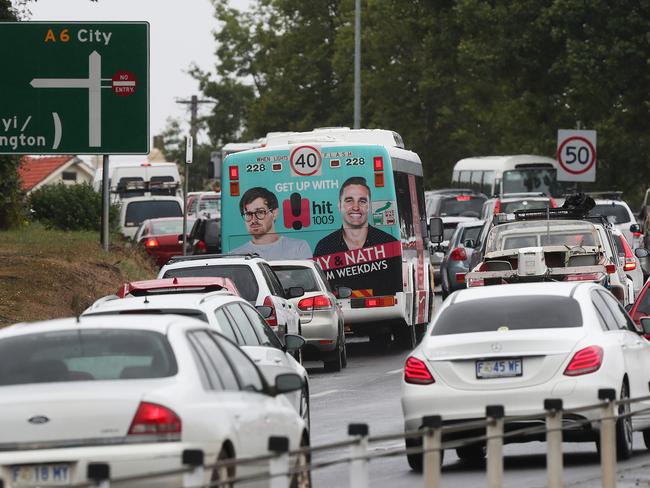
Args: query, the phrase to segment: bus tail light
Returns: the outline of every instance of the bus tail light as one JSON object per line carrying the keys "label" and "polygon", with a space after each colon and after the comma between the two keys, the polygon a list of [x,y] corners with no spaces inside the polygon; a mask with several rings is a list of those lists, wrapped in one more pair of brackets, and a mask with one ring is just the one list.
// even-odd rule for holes
{"label": "bus tail light", "polygon": [[375,172],[379,171],[383,171],[384,169],[383,157],[381,156],[375,156],[373,159],[373,164],[374,170]]}
{"label": "bus tail light", "polygon": [[229,166],[230,191],[230,196],[239,196],[240,194],[239,174],[239,170],[238,166]]}
{"label": "bus tail light", "polygon": [[384,187],[384,173],[382,172],[375,172],[375,187]]}
{"label": "bus tail light", "polygon": [[270,307],[272,311],[270,315],[265,319],[268,325],[272,327],[277,327],[278,325],[277,315],[275,307],[271,296],[268,296],[264,299],[263,306]]}
{"label": "bus tail light", "polygon": [[396,305],[397,303],[395,296],[376,296],[374,297],[352,298],[350,302],[350,307],[355,309],[360,308],[369,308],[388,307]]}
{"label": "bus tail light", "polygon": [[238,181],[234,182],[230,182],[230,195],[233,196],[239,196],[240,194],[240,186]]}

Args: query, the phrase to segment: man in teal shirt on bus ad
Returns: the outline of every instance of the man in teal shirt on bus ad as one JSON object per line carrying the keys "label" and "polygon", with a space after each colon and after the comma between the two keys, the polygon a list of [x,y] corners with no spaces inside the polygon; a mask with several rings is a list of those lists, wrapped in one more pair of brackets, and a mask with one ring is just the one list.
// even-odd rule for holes
{"label": "man in teal shirt on bus ad", "polygon": [[244,221],[251,240],[232,250],[230,254],[242,254],[255,253],[267,260],[290,259],[310,259],[313,255],[306,240],[289,238],[276,233],[275,226],[279,211],[278,200],[276,196],[266,188],[260,187],[253,187],[246,191],[239,202],[240,212]]}

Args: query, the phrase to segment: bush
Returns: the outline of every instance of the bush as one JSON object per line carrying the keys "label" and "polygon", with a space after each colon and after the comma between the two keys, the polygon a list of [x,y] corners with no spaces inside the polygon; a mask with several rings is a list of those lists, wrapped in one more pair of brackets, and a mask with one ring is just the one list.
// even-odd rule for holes
{"label": "bush", "polygon": [[[39,221],[48,228],[54,228],[64,230],[100,230],[101,224],[102,201],[101,194],[93,190],[91,185],[85,183],[81,184],[67,185],[61,184],[44,186],[34,191],[30,196],[30,204],[34,219]],[[118,230],[119,212],[119,206],[111,204],[109,211],[110,230],[114,232]]]}

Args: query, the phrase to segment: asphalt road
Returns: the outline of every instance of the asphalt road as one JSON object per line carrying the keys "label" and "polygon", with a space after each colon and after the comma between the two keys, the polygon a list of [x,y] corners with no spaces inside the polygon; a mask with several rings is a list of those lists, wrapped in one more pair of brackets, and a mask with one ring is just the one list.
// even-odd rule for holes
{"label": "asphalt road", "polygon": [[[402,432],[403,428],[400,400],[400,386],[402,367],[409,351],[393,350],[380,354],[371,351],[367,340],[348,339],[348,367],[339,373],[326,373],[319,362],[306,362],[311,384],[311,435],[312,447],[347,439],[347,427],[349,423],[360,422],[369,424],[370,436]],[[504,447],[505,459],[504,487],[521,488],[541,488],[546,486],[545,458],[546,444],[539,441],[523,444],[512,444]],[[594,443],[564,443],[564,474],[565,486],[573,486],[581,488],[601,486],[599,457]],[[411,471],[404,456],[375,459],[370,464],[370,484],[373,488],[386,487],[420,487],[424,485],[422,475]],[[446,450],[442,473],[442,487],[465,488],[486,486],[485,465],[468,465],[460,461],[454,451]],[[641,434],[636,433],[634,438],[635,454],[631,459],[618,464],[618,487],[650,487],[650,453],[645,448]],[[315,487],[349,487],[349,473],[347,463],[320,469],[312,474]],[[336,452],[325,452],[315,455],[314,461],[327,461],[347,455],[347,448]],[[403,441],[393,441],[371,446],[372,451],[382,452],[403,447]]]}

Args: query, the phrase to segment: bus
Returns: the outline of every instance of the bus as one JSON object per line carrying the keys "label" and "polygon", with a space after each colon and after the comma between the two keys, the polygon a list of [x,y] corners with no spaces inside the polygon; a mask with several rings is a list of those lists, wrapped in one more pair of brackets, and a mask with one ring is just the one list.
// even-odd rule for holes
{"label": "bus", "polygon": [[563,186],[557,182],[556,173],[558,164],[556,160],[548,157],[532,155],[514,155],[510,156],[496,156],[474,157],[459,160],[453,168],[452,181],[452,187],[471,189],[489,196],[496,196],[511,193],[543,193],[550,196],[559,197],[563,195]]}
{"label": "bus", "polygon": [[319,263],[334,291],[339,287],[352,288],[352,296],[339,300],[344,312],[346,329],[357,335],[367,335],[375,345],[386,345],[394,338],[407,347],[414,347],[417,334],[422,333],[431,316],[434,301],[432,271],[427,250],[428,236],[424,197],[422,164],[417,154],[404,148],[401,136],[393,131],[378,129],[327,128],[301,133],[283,133],[267,138],[265,147],[234,153],[225,158],[222,170],[222,253],[243,253],[256,252],[266,259],[313,259]]}

